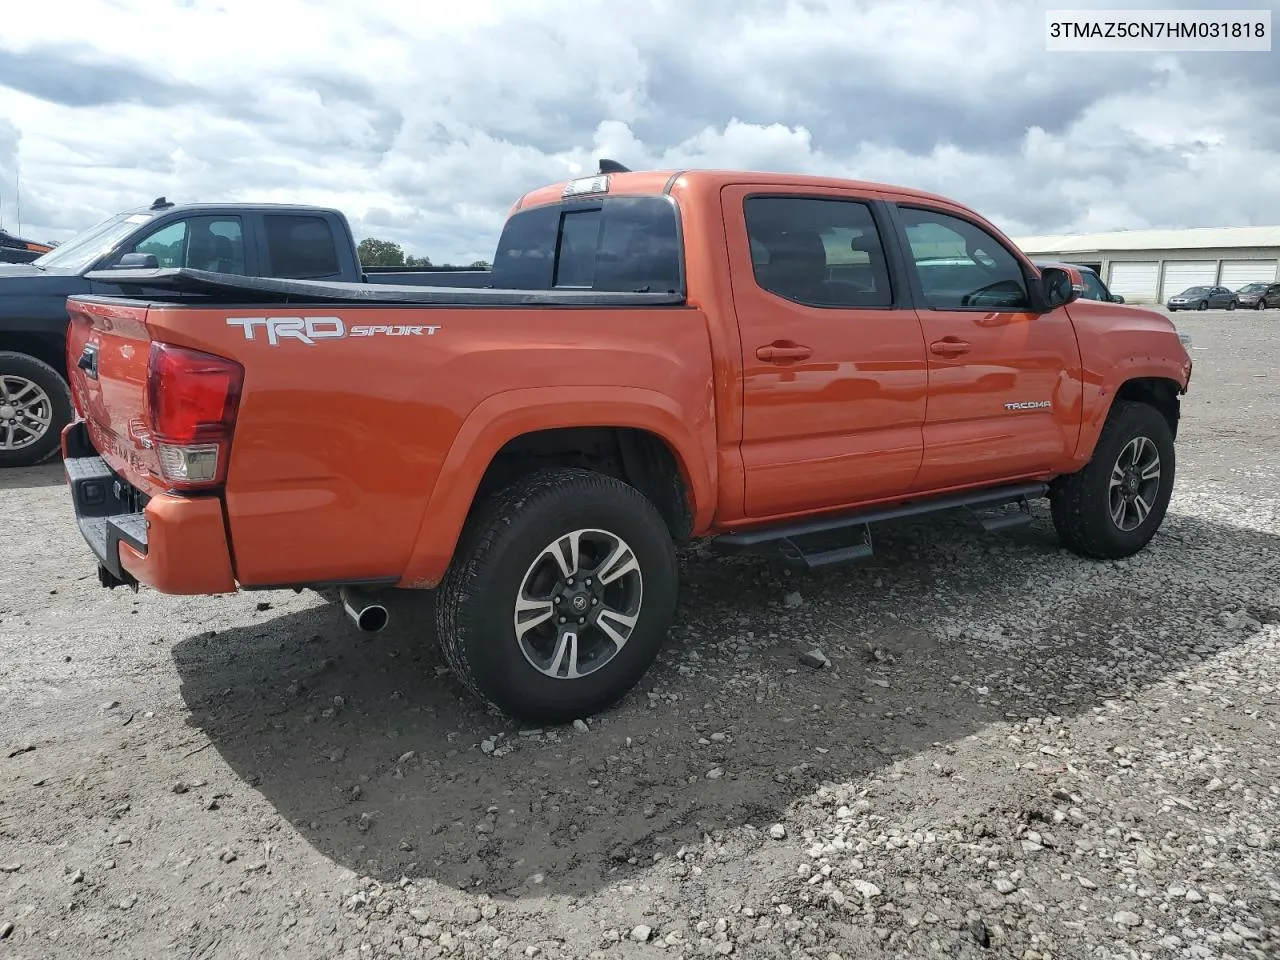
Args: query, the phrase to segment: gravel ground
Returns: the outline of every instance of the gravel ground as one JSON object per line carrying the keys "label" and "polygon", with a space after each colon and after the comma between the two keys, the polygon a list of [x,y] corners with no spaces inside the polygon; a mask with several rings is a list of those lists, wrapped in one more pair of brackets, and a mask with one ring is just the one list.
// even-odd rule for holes
{"label": "gravel ground", "polygon": [[[185,599],[101,589],[71,519],[58,465],[0,474],[6,553],[0,583],[0,957],[753,957],[1275,958],[1280,955],[1280,770],[1275,751],[1280,704],[1280,311],[1176,317],[1195,342],[1196,367],[1179,445],[1179,481],[1164,530],[1141,556],[1116,564],[1087,563],[1058,548],[1043,504],[1029,528],[975,537],[959,521],[898,527],[880,535],[876,560],[810,575],[787,575],[760,560],[721,560],[696,547],[686,550],[680,622],[657,668],[618,710],[562,729],[521,731],[461,694],[430,637],[429,596],[396,598],[393,627],[371,639],[358,635],[334,605],[310,592]],[[813,669],[799,657],[816,645],[830,664]]]}

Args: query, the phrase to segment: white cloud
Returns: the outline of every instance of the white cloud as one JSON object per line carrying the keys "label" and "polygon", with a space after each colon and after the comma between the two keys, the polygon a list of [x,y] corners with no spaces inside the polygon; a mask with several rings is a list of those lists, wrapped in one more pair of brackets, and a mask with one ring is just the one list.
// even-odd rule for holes
{"label": "white cloud", "polygon": [[1261,54],[1174,57],[1046,54],[1042,38],[1044,5],[1005,0],[886,2],[704,0],[696,7],[667,0],[469,0],[464,4],[326,0],[189,0],[63,0],[56,22],[37,16],[6,21],[0,52],[0,125],[0,196],[7,225],[12,226],[15,148],[21,160],[25,233],[60,240],[95,221],[161,194],[180,200],[267,200],[322,203],[344,209],[359,235],[383,236],[438,261],[488,259],[509,203],[532,187],[592,169],[601,155],[635,167],[710,166],[810,172],[887,181],[952,195],[1015,234],[1127,227],[1280,222],[1280,123],[1274,109],[1280,79]]}

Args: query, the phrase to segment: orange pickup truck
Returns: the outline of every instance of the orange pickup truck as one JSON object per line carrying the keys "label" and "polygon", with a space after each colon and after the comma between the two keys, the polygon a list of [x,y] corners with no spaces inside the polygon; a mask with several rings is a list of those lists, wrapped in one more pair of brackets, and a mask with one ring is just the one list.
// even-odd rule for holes
{"label": "orange pickup truck", "polygon": [[101,582],[189,595],[285,587],[337,588],[348,613],[365,630],[387,622],[378,590],[440,588],[437,631],[450,666],[471,691],[518,718],[560,723],[607,708],[634,686],[652,663],[675,613],[678,573],[674,543],[707,536],[727,550],[772,548],[805,567],[868,556],[872,524],[905,516],[967,508],[986,530],[1029,519],[1029,500],[1047,496],[1060,541],[1083,557],[1118,558],[1143,549],[1163,520],[1174,480],[1174,439],[1193,364],[1169,319],[1148,309],[1081,299],[1082,277],[1070,265],[1035,266],[987,220],[947,198],[892,186],[808,176],[716,171],[633,172],[607,161],[600,174],[536,189],[512,206],[486,288],[428,288],[267,279],[179,269],[111,272],[127,295],[70,297],[67,351],[77,418],[63,433],[63,452],[77,523],[98,561]]}

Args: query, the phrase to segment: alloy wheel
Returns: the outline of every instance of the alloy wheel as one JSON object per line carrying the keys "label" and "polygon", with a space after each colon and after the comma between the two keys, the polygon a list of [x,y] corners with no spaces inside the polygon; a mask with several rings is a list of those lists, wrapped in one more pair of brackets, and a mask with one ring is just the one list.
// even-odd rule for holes
{"label": "alloy wheel", "polygon": [[0,450],[15,450],[30,446],[43,438],[51,425],[54,412],[51,398],[37,383],[24,377],[11,374],[0,375]]}
{"label": "alloy wheel", "polygon": [[637,625],[642,603],[643,579],[636,555],[621,537],[601,529],[578,529],[562,536],[544,548],[530,565],[520,585],[513,616],[516,641],[529,664],[549,678],[573,680],[591,674],[613,660],[623,648]]}
{"label": "alloy wheel", "polygon": [[1161,466],[1159,451],[1155,443],[1145,436],[1136,436],[1125,445],[1113,466],[1109,487],[1109,502],[1111,518],[1119,530],[1129,532],[1141,526],[1153,509],[1160,486]]}

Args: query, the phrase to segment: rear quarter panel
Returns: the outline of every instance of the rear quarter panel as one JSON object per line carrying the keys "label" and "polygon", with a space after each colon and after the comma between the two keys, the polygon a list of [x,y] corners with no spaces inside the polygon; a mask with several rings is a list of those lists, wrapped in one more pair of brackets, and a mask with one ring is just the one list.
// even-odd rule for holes
{"label": "rear quarter panel", "polygon": [[[305,314],[341,318],[347,337],[270,343],[260,327],[251,339],[228,319],[296,315],[301,309],[153,309],[147,320],[156,338],[234,358],[245,367],[245,383],[230,456],[226,501],[237,579],[244,587],[385,578],[410,586],[433,586],[443,574],[474,492],[492,456],[508,439],[530,430],[590,424],[639,427],[657,432],[671,443],[699,502],[706,502],[714,456],[712,373],[705,318],[698,310],[682,308],[569,309],[563,308],[329,308],[306,308]],[[434,333],[411,336],[350,336],[355,326],[435,326]]]}

